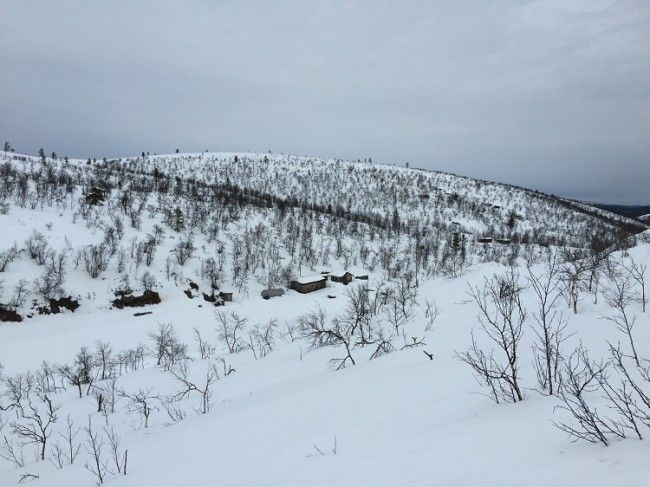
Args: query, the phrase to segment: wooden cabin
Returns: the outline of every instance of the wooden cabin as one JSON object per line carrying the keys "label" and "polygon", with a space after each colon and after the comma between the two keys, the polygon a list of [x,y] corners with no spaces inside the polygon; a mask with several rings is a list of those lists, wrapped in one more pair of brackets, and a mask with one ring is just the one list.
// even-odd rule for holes
{"label": "wooden cabin", "polygon": [[224,302],[232,302],[233,298],[233,293],[231,292],[221,292],[220,291],[219,296]]}
{"label": "wooden cabin", "polygon": [[326,280],[325,276],[319,275],[315,275],[309,276],[300,277],[296,279],[291,281],[289,287],[294,290],[300,293],[304,294],[312,292],[326,287]]}
{"label": "wooden cabin", "polygon": [[341,274],[334,273],[330,274],[330,280],[333,282],[337,282],[342,283],[346,285],[353,281],[353,275],[349,272],[345,271],[347,272],[345,272]]}

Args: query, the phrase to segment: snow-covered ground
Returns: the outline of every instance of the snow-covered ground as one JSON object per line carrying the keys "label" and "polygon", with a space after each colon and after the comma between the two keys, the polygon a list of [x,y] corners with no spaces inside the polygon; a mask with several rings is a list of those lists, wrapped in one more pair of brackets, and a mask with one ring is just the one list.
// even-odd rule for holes
{"label": "snow-covered ground", "polygon": [[[483,394],[467,367],[454,357],[454,351],[467,348],[470,329],[477,328],[476,308],[466,295],[467,284],[499,270],[496,264],[473,269],[462,278],[429,280],[421,288],[418,301],[435,301],[442,310],[430,331],[425,332],[422,316],[409,326],[408,335],[424,336],[426,346],[394,352],[370,362],[361,351],[355,366],[333,372],[327,362],[337,351],[327,348],[310,351],[302,340],[280,344],[267,356],[256,361],[249,350],[236,354],[219,353],[236,371],[214,383],[214,405],[205,416],[192,410],[198,407],[198,396],[181,401],[188,412],[186,420],[170,425],[163,411],[153,411],[148,429],[142,428],[136,415],[124,413],[125,399],[118,401],[116,413],[108,418],[122,433],[122,446],[128,449],[128,476],[108,476],[109,485],[157,486],[214,485],[613,485],[648,485],[650,481],[650,442],[631,439],[617,441],[608,447],[571,441],[551,423],[561,418],[556,399],[534,392],[534,375],[527,344],[521,372],[526,389],[524,402],[497,406]],[[147,335],[162,321],[173,323],[181,340],[192,344],[195,326],[216,343],[214,311],[178,294],[151,308],[153,314],[135,318],[130,311],[102,310],[36,318],[22,324],[3,324],[0,328],[0,354],[8,375],[37,367],[42,360],[67,363],[82,344],[92,346],[96,339],[107,340],[117,351],[148,340]],[[342,310],[344,285],[330,284],[329,288],[304,297],[293,292],[269,302],[255,297],[227,306],[255,323],[275,317],[284,322],[321,304],[331,316]],[[605,355],[606,341],[618,339],[612,324],[600,318],[606,310],[602,305],[592,305],[586,295],[576,316],[565,310],[574,339],[583,341],[594,356]],[[83,467],[83,459],[59,471],[46,461],[35,463],[30,457],[24,470],[41,476],[35,485],[93,485],[94,478]],[[148,386],[161,395],[173,388],[171,378],[158,367],[150,367],[120,376],[120,387],[130,390]],[[72,388],[54,397],[63,407],[58,416],[72,415],[81,425],[97,406],[93,397],[77,398]],[[650,315],[635,307],[637,339],[642,356],[650,357]],[[0,485],[9,485],[16,481],[21,470],[0,462]],[[640,262],[650,262],[650,245],[644,244],[632,250],[632,256]],[[197,359],[192,365],[194,371],[206,365]],[[94,413],[98,427],[104,423],[101,415]],[[530,330],[526,330],[526,343],[532,338]],[[434,354],[430,361],[422,350]],[[337,300],[325,297],[334,291]]]}
{"label": "snow-covered ground", "polygon": [[[64,446],[67,417],[75,431],[90,424],[102,442],[101,467],[106,485],[144,486],[429,485],[650,485],[650,442],[632,438],[611,440],[609,447],[571,439],[553,423],[571,421],[557,399],[538,393],[532,350],[535,300],[530,288],[521,291],[527,313],[518,366],[524,401],[496,404],[457,356],[469,347],[473,330],[480,345],[488,348],[477,317],[479,310],[467,291],[507,268],[495,261],[516,263],[524,283],[527,261],[540,274],[552,249],[534,242],[574,229],[573,241],[585,245],[584,228],[606,230],[614,224],[606,212],[587,214],[539,194],[444,174],[278,155],[182,154],[120,161],[143,173],[105,172],[100,163],[48,161],[61,169],[62,183],[38,186],[57,175],[33,157],[13,160],[20,170],[0,166],[0,251],[12,254],[0,276],[0,303],[11,303],[22,280],[30,294],[16,309],[25,319],[19,323],[0,323],[0,362],[5,380],[0,388],[8,393],[8,380],[25,373],[72,364],[82,346],[94,353],[98,341],[110,344],[114,363],[132,363],[126,356],[142,344],[147,356],[131,370],[115,373],[115,409],[106,407],[112,379],[83,384],[83,396],[57,373],[46,394],[58,410],[48,433],[45,460],[38,461],[35,444],[22,444],[13,424],[25,423],[7,393],[0,402],[0,468],[0,486],[30,481],[43,486],[90,486],[97,483],[86,432],[80,429],[74,441],[80,452],[73,463],[57,461],[55,446]],[[331,360],[345,357],[344,345],[314,348],[296,324],[307,314],[322,308],[332,328],[350,307],[349,292],[368,286],[370,299],[382,299],[389,288],[398,293],[406,274],[419,280],[415,307],[399,320],[399,332],[391,328],[390,302],[379,305],[372,345],[352,340],[346,367],[334,371]],[[326,205],[364,183],[369,192],[345,200],[346,211],[398,209],[398,217],[426,230],[427,248],[407,224],[400,233],[392,226],[374,228],[362,218],[294,206],[295,212],[228,198],[211,200],[189,183],[200,177],[244,185],[259,195],[274,188],[289,199],[303,181],[316,177],[323,183],[311,203]],[[604,265],[599,272],[598,299],[582,288],[576,315],[562,295],[555,307],[567,321],[566,353],[582,342],[594,360],[608,358],[608,342],[627,344],[625,337],[604,316],[612,314],[601,292],[607,284]],[[157,366],[151,334],[167,323],[173,327],[179,342],[187,345],[189,358],[170,367],[178,375],[184,363],[190,380],[200,388],[207,374],[218,374],[207,409],[196,389],[172,400],[183,385],[163,366]],[[530,232],[533,243],[516,245],[468,243],[455,251],[464,261],[452,272],[436,262],[445,252],[432,245],[461,235],[454,227],[495,235],[503,230]],[[355,279],[349,286],[329,281],[325,289],[303,295],[293,291],[267,301],[259,293],[269,284],[286,288],[286,278],[347,269],[370,280]],[[49,301],[33,282],[44,277],[60,255],[65,262],[64,281],[52,295],[79,298],[77,311],[43,316],[35,310]],[[137,293],[144,273],[154,276],[162,303],[139,308],[114,309],[110,302],[127,277]],[[650,359],[650,316],[637,299],[628,303],[638,355]],[[220,291],[234,291],[234,301],[217,308],[201,296],[211,290],[207,258],[223,268],[214,275]],[[650,235],[647,231],[627,257],[617,250],[612,259],[650,266]],[[87,206],[84,194],[103,176],[112,183],[105,205]],[[230,346],[220,333],[222,312],[243,323],[237,347]],[[107,265],[92,279],[84,262],[91,245],[104,246]],[[24,249],[33,232],[42,233],[47,255],[40,264]],[[108,432],[119,434],[118,462],[128,449],[127,475],[121,475],[111,455]],[[142,389],[151,408],[147,426],[130,398]],[[150,185],[154,168],[179,177],[165,190]],[[609,414],[608,405],[599,392],[591,392],[588,401],[603,414]],[[194,248],[186,261],[180,263],[178,243],[192,238]],[[214,349],[201,358],[195,332]],[[186,227],[173,229],[174,208],[185,217]],[[142,245],[155,241],[151,263],[143,257]],[[372,358],[382,338],[390,338],[383,356]],[[258,335],[272,319],[277,324],[268,337]],[[384,191],[391,191],[396,201],[386,206]],[[19,461],[6,460],[12,444]],[[31,396],[41,414],[45,403]],[[32,179],[22,187],[22,170]],[[422,191],[431,192],[431,200],[419,197]],[[550,231],[540,222],[553,219]],[[271,164],[265,180],[262,164]],[[440,310],[433,320],[430,304]],[[512,229],[506,219],[514,211]],[[100,373],[96,356],[93,374]],[[97,412],[100,392],[103,412]]]}

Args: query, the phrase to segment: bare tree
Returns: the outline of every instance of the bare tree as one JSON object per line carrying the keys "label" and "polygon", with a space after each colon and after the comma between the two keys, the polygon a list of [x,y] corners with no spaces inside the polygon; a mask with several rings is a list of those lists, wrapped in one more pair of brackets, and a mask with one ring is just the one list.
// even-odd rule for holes
{"label": "bare tree", "polygon": [[28,472],[24,472],[23,474],[22,472],[17,483],[19,485],[26,481],[30,480],[29,481],[37,480],[41,477],[39,475]]}
{"label": "bare tree", "polygon": [[90,461],[85,464],[85,468],[95,476],[98,485],[103,485],[108,469],[104,455],[104,440],[100,432],[93,427],[92,420],[92,416],[88,416],[88,424],[83,429],[86,436],[86,450],[91,457]]}
{"label": "bare tree", "polygon": [[97,361],[99,368],[99,379],[102,380],[108,379],[111,374],[112,364],[112,349],[109,343],[98,340],[96,343],[96,355]]}
{"label": "bare tree", "polygon": [[215,351],[215,347],[203,338],[198,328],[194,328],[193,333],[194,331],[195,338],[197,345],[200,357],[203,360],[211,358]]}
{"label": "bare tree", "polygon": [[217,334],[219,339],[223,341],[226,345],[229,353],[236,353],[242,350],[243,346],[241,337],[242,336],[247,319],[241,317],[234,312],[228,313],[221,311],[214,314],[217,322]]}
{"label": "bare tree", "polygon": [[345,309],[340,318],[349,327],[352,334],[358,334],[358,342],[360,345],[371,344],[374,340],[373,335],[375,331],[374,326],[377,317],[376,310],[372,308],[370,300],[370,292],[366,286],[357,286],[346,290],[346,296],[347,300]]}
{"label": "bare tree", "polygon": [[589,269],[589,262],[584,257],[582,252],[566,250],[563,255],[565,262],[562,268],[561,274],[564,281],[569,303],[573,310],[574,314],[577,314],[580,292],[583,286],[586,275]]}
{"label": "bare tree", "polygon": [[583,346],[579,346],[564,363],[562,383],[563,385],[558,394],[562,402],[557,408],[568,413],[573,422],[554,422],[555,426],[566,433],[574,440],[584,440],[594,443],[600,443],[607,446],[613,437],[624,438],[625,434],[623,429],[615,422],[601,416],[595,407],[591,405],[588,399],[588,394],[596,391],[606,379],[606,364],[592,362]]}
{"label": "bare tree", "polygon": [[127,475],[127,466],[128,450],[121,450],[120,446],[121,444],[121,439],[113,427],[104,427],[105,434],[108,441],[108,445],[115,470],[115,474]]}
{"label": "bare tree", "polygon": [[47,394],[42,393],[38,391],[33,392],[28,390],[25,395],[24,400],[17,409],[20,420],[14,421],[11,425],[13,433],[19,437],[24,445],[35,444],[39,446],[39,458],[45,461],[47,442],[51,435],[53,426],[57,420],[57,413],[61,406],[54,404]]}
{"label": "bare tree", "polygon": [[640,366],[640,361],[638,356],[632,331],[636,322],[636,317],[631,315],[629,308],[631,302],[633,298],[632,289],[632,285],[629,277],[621,272],[615,271],[610,273],[609,284],[604,293],[605,299],[607,303],[612,310],[611,314],[603,317],[613,323],[617,328],[621,332],[625,335],[629,343],[632,356],[637,366]]}
{"label": "bare tree", "polygon": [[62,293],[62,287],[65,277],[65,253],[62,252],[57,255],[52,255],[46,264],[46,268],[40,278],[35,281],[35,289],[46,299],[54,298],[58,294]]}
{"label": "bare tree", "polygon": [[185,419],[186,417],[186,412],[182,408],[178,407],[177,403],[172,397],[166,396],[159,396],[158,399],[161,406],[169,418],[173,422],[171,423],[176,423]]}
{"label": "bare tree", "polygon": [[107,269],[110,260],[111,254],[107,245],[102,243],[96,245],[92,244],[87,246],[83,251],[83,257],[86,270],[91,278],[96,278]]}
{"label": "bare tree", "polygon": [[13,464],[20,468],[24,467],[25,463],[24,452],[24,448],[23,444],[17,444],[11,439],[4,435],[2,439],[2,443],[0,446],[0,457]]}
{"label": "bare tree", "polygon": [[426,300],[425,303],[425,317],[427,321],[425,330],[429,332],[432,328],[434,323],[438,317],[441,311],[439,307],[435,301],[433,302]]}
{"label": "bare tree", "polygon": [[645,278],[646,273],[647,269],[647,265],[634,262],[634,259],[630,259],[630,264],[623,264],[623,267],[627,270],[631,277],[637,284],[639,286],[641,295],[640,299],[642,304],[642,310],[645,314],[647,301],[646,297]]}
{"label": "bare tree", "polygon": [[66,427],[63,433],[59,433],[65,444],[66,457],[69,464],[73,464],[77,457],[81,446],[77,439],[80,429],[74,425],[74,422],[69,415],[66,420]]}
{"label": "bare tree", "polygon": [[626,361],[629,357],[621,352],[620,345],[614,346],[610,344],[610,355],[612,359],[612,363],[616,370],[620,372],[621,378],[621,386],[613,393],[616,399],[612,401],[626,419],[627,417],[628,425],[632,426],[637,436],[642,437],[636,425],[640,423],[650,428],[650,392],[647,392],[650,381],[650,365],[641,366],[633,370],[626,365]]}
{"label": "bare tree", "polygon": [[248,346],[253,353],[256,359],[267,356],[275,347],[275,336],[278,325],[277,320],[271,319],[263,324],[258,324],[248,332]]}
{"label": "bare tree", "polygon": [[536,325],[532,327],[536,338],[533,349],[535,359],[534,363],[539,387],[550,395],[556,394],[560,380],[561,346],[568,337],[566,333],[566,322],[563,318],[561,313],[554,309],[556,304],[560,297],[560,283],[559,278],[560,268],[554,255],[549,259],[544,274],[536,275],[530,267],[528,271],[528,282],[537,299],[536,308],[533,315]]}
{"label": "bare tree", "polygon": [[154,402],[157,396],[153,394],[152,389],[144,389],[140,388],[139,390],[133,393],[129,393],[123,390],[119,392],[120,396],[128,400],[127,407],[127,411],[130,413],[136,413],[140,415],[142,419],[144,428],[148,428],[149,417],[153,411],[157,410],[154,404]]}
{"label": "bare tree", "polygon": [[68,414],[65,431],[59,432],[58,435],[63,442],[63,444],[57,442],[53,444],[50,456],[50,461],[56,468],[61,469],[66,465],[72,465],[76,459],[80,451],[81,445],[77,438],[81,430],[81,428],[76,427],[71,417]]}
{"label": "bare tree", "polygon": [[391,289],[387,298],[387,303],[384,307],[384,317],[386,321],[393,329],[394,335],[399,336],[402,332],[403,327],[409,323],[411,319],[411,315],[405,315],[403,311],[399,300],[394,289]]}
{"label": "bare tree", "polygon": [[337,370],[344,368],[349,360],[352,365],[356,364],[351,352],[353,345],[353,337],[350,332],[350,328],[345,326],[343,322],[335,318],[329,324],[324,310],[320,307],[315,311],[311,312],[298,318],[298,322],[303,338],[307,339],[310,343],[311,348],[318,348],[330,346],[343,346],[345,351],[345,356],[342,358],[334,358],[330,360],[330,364]]}
{"label": "bare tree", "polygon": [[78,388],[79,399],[83,394],[83,386],[86,385],[86,395],[90,394],[92,387],[97,375],[97,370],[95,366],[95,362],[93,357],[86,347],[82,347],[75,357],[73,364],[71,365],[59,366],[58,373],[72,385]]}
{"label": "bare tree", "polygon": [[181,360],[187,358],[187,346],[181,343],[177,337],[173,326],[169,323],[160,323],[157,332],[153,332],[148,335],[153,342],[152,352],[156,360],[156,364],[167,369]]}
{"label": "bare tree", "polygon": [[181,388],[172,398],[177,401],[184,398],[194,392],[200,394],[200,412],[206,415],[210,408],[212,395],[210,387],[219,378],[215,368],[211,366],[207,368],[205,379],[198,386],[196,382],[190,379],[187,365],[187,361],[183,361],[173,367],[168,371],[181,386]]}
{"label": "bare tree", "polygon": [[387,354],[394,352],[396,349],[392,342],[392,336],[387,336],[382,332],[380,331],[375,341],[376,347],[373,353],[371,354],[370,359],[371,360],[375,359]]}
{"label": "bare tree", "polygon": [[519,347],[523,331],[523,325],[526,319],[526,313],[520,301],[521,286],[516,270],[512,267],[505,276],[494,276],[485,280],[482,287],[470,287],[469,294],[477,304],[480,312],[478,317],[484,334],[497,346],[497,350],[503,355],[505,362],[496,359],[492,350],[488,353],[481,350],[472,333],[472,345],[469,350],[461,354],[457,353],[457,357],[473,369],[479,381],[490,387],[494,398],[497,402],[500,397],[512,402],[523,401],[523,396],[519,381]]}

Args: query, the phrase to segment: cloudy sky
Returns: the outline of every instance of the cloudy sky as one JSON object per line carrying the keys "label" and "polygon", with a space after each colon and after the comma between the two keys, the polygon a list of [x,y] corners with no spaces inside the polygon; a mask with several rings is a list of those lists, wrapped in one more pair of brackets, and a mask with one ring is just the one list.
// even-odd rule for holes
{"label": "cloudy sky", "polygon": [[376,162],[412,165],[527,186],[562,195],[609,202],[650,204],[650,2],[646,0],[523,0],[307,1],[60,1],[0,0],[0,138],[8,139],[18,151],[34,153],[41,147],[71,156],[122,156],[148,151],[253,150],[354,158],[372,157]]}

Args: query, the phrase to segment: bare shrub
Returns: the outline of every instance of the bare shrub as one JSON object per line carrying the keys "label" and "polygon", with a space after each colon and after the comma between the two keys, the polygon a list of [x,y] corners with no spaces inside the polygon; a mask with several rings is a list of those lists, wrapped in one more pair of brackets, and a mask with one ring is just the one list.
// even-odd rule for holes
{"label": "bare shrub", "polygon": [[560,369],[562,357],[561,347],[568,337],[566,330],[567,324],[560,312],[554,309],[560,297],[560,282],[559,277],[560,269],[555,256],[551,256],[543,273],[538,275],[528,268],[528,282],[533,291],[536,298],[536,307],[533,313],[535,324],[532,328],[536,338],[533,345],[534,363],[538,384],[541,390],[551,395],[557,393],[560,380]]}
{"label": "bare shrub", "polygon": [[301,316],[298,319],[298,324],[301,331],[302,337],[309,341],[311,348],[334,347],[343,347],[345,351],[345,356],[341,358],[334,358],[330,360],[331,366],[337,370],[344,368],[349,361],[354,366],[356,363],[351,353],[353,345],[353,338],[350,327],[346,327],[343,321],[335,318],[328,323],[325,312],[320,306],[317,310]]}
{"label": "bare shrub", "polygon": [[497,359],[493,350],[486,352],[479,347],[472,331],[472,346],[465,352],[456,354],[458,358],[472,368],[478,381],[490,388],[493,399],[498,403],[501,398],[514,403],[523,400],[523,395],[519,380],[519,352],[524,323],[526,319],[526,312],[520,302],[521,287],[518,274],[513,267],[505,276],[494,276],[485,280],[481,287],[470,287],[469,293],[479,307],[480,312],[478,317],[483,332],[496,347],[503,359]]}

